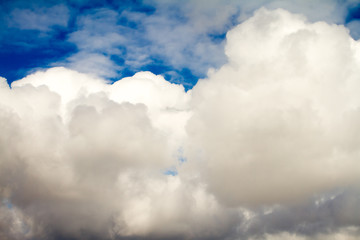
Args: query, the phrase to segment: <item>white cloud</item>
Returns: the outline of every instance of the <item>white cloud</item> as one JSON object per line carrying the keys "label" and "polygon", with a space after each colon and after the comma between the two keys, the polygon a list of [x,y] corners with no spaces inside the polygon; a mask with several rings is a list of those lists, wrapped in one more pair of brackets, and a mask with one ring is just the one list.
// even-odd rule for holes
{"label": "white cloud", "polygon": [[97,53],[84,51],[79,51],[79,52],[67,58],[65,62],[59,62],[52,64],[55,66],[64,66],[73,70],[83,73],[91,74],[98,77],[109,78],[113,78],[118,76],[118,72],[124,68],[118,65],[109,58],[109,56],[101,53]]}
{"label": "white cloud", "polygon": [[[360,45],[350,37],[347,28],[322,22],[308,23],[303,16],[292,14],[284,10],[269,11],[261,8],[254,16],[227,33],[225,51],[228,62],[219,69],[210,71],[207,79],[200,80],[193,90],[186,92],[182,86],[169,83],[162,77],[145,71],[111,84],[101,78],[60,67],[34,73],[7,86],[5,78],[0,79],[0,199],[11,203],[13,207],[0,206],[0,237],[12,239],[103,238],[108,239],[122,237],[169,239],[297,239],[351,239],[358,233],[359,211],[358,188],[350,189],[359,182],[358,124],[360,101],[358,95],[359,83]],[[87,36],[90,25],[85,24],[87,29],[71,38],[83,51],[82,60],[88,56],[97,56],[99,48],[110,54],[117,42],[95,37],[99,40],[95,45],[90,41],[82,41],[82,35]],[[100,65],[105,74],[115,67],[108,63],[91,65],[86,62],[81,65],[97,71],[96,65]],[[195,28],[213,29],[204,19],[199,18]],[[163,173],[169,168],[176,168],[178,175],[172,177]],[[180,32],[192,34],[193,29],[185,25]],[[227,17],[220,17],[218,28],[220,32]],[[118,30],[108,26],[104,33]],[[233,14],[230,10],[223,12],[224,16]],[[189,11],[189,18],[197,18]],[[183,163],[178,158],[187,158]]]}
{"label": "white cloud", "polygon": [[8,88],[9,86],[6,79],[2,77],[0,77],[0,88]]}
{"label": "white cloud", "polygon": [[[164,236],[201,234],[208,226],[217,225],[215,218],[208,218],[213,214],[227,221],[227,215],[222,213],[214,198],[209,197],[202,186],[195,183],[185,184],[179,176],[167,176],[162,173],[169,167],[178,164],[177,156],[184,130],[184,125],[188,117],[188,95],[182,86],[171,84],[159,76],[145,72],[111,85],[100,79],[63,68],[55,68],[42,72],[37,72],[12,84],[12,88],[1,87],[0,124],[2,134],[0,138],[0,191],[2,198],[6,197],[34,225],[29,225],[29,237],[55,236],[60,233],[64,236],[81,237],[82,229],[87,234],[108,238],[112,235],[137,236],[152,234]],[[193,228],[194,221],[200,223],[197,228]],[[163,229],[164,223],[169,223],[169,228]],[[42,231],[34,229],[41,226]],[[166,121],[173,121],[172,126]],[[219,229],[226,228],[226,224]]]}
{"label": "white cloud", "polygon": [[127,41],[125,37],[120,34],[121,27],[117,26],[118,13],[112,10],[103,8],[105,9],[97,9],[86,14],[78,16],[76,23],[77,31],[72,32],[69,36],[68,41],[76,45],[78,51],[63,61],[53,64],[54,66],[58,65],[65,66],[71,69],[84,73],[89,73],[100,77],[111,78],[117,77],[119,75],[119,71],[123,69],[123,67],[114,62],[111,58],[111,56],[118,55],[122,56],[123,52],[119,48],[125,45]]}
{"label": "white cloud", "polygon": [[208,79],[201,80],[193,89],[192,96],[193,116],[189,121],[187,127],[190,138],[188,153],[189,162],[199,162],[204,180],[209,184],[209,189],[224,203],[236,206],[243,205],[271,204],[305,199],[316,193],[351,184],[359,176],[358,149],[357,127],[358,111],[360,104],[357,92],[360,84],[358,76],[360,49],[359,43],[354,41],[343,26],[329,25],[324,22],[309,23],[301,16],[291,14],[284,10],[269,11],[262,8],[251,18],[228,32],[225,50],[229,62],[218,70],[210,73]]}

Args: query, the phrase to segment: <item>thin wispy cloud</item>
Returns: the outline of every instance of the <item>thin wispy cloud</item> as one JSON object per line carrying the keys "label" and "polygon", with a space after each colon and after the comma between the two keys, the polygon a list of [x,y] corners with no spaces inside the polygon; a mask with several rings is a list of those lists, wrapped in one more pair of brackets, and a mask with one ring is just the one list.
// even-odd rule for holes
{"label": "thin wispy cloud", "polygon": [[9,23],[10,27],[18,28],[22,30],[35,30],[43,32],[47,32],[51,30],[51,28],[56,26],[65,27],[67,26],[69,17],[69,12],[68,8],[64,5],[55,5],[55,6],[48,8],[24,9],[17,8],[11,11],[9,18]]}

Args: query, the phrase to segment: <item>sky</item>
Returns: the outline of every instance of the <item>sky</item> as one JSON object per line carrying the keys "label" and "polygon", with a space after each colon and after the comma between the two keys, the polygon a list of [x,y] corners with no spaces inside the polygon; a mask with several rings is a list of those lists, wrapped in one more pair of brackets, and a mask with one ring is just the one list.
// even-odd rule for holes
{"label": "sky", "polygon": [[354,240],[360,238],[360,39],[360,2],[356,0],[255,0],[185,0],[181,1],[149,0],[82,0],[44,1],[3,0],[0,6],[0,240],[149,240]]}

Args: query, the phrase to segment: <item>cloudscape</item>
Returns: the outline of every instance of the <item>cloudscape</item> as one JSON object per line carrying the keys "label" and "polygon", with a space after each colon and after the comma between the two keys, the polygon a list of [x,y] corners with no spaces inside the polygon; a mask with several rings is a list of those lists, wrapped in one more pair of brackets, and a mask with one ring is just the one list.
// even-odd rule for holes
{"label": "cloudscape", "polygon": [[201,240],[355,240],[360,238],[360,44],[360,2],[356,0],[319,0],[315,1],[287,0],[191,0],[177,1],[143,0],[106,1],[98,0],[29,1],[15,0],[0,3],[0,224],[0,240],[146,240],[150,239]]}

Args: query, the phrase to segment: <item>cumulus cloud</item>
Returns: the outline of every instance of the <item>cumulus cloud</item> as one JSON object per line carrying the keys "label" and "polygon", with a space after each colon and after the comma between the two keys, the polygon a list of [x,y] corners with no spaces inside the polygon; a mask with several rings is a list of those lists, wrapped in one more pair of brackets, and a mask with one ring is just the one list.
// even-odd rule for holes
{"label": "cumulus cloud", "polygon": [[[359,232],[359,200],[358,125],[360,100],[357,93],[359,85],[360,44],[350,37],[346,27],[322,22],[310,23],[304,16],[292,14],[282,9],[271,11],[262,8],[252,17],[227,32],[225,50],[227,63],[217,70],[210,70],[206,79],[202,79],[191,91],[185,92],[183,86],[169,83],[163,77],[147,72],[141,72],[112,84],[99,77],[60,67],[36,72],[8,86],[5,78],[0,78],[0,237],[6,239],[241,239],[355,239]],[[115,42],[99,37],[98,45],[80,40],[84,34],[89,34],[87,21],[93,22],[92,16],[81,20],[86,27],[72,38],[84,52],[93,54],[105,45],[111,54]],[[199,20],[199,29],[208,23]],[[100,14],[110,15],[115,13],[105,11]],[[168,174],[169,168],[175,174]]]}
{"label": "cumulus cloud", "polygon": [[187,127],[190,138],[190,154],[193,161],[202,161],[204,177],[210,188],[224,203],[232,205],[247,204],[270,204],[296,200],[308,197],[315,193],[346,185],[358,179],[359,169],[357,142],[356,136],[359,101],[356,91],[359,87],[358,74],[359,56],[359,44],[353,40],[343,26],[329,25],[324,22],[309,23],[301,16],[291,14],[283,10],[269,11],[261,8],[252,18],[228,32],[226,50],[229,62],[219,70],[211,73],[207,79],[201,81],[194,87],[192,104],[195,109]]}
{"label": "cumulus cloud", "polygon": [[[2,135],[0,139],[1,154],[0,169],[0,191],[2,199],[14,207],[1,206],[1,211],[4,215],[1,220],[1,229],[10,229],[2,233],[11,239],[72,237],[79,238],[92,236],[106,238],[121,236],[197,236],[201,237],[221,233],[228,225],[229,217],[221,209],[214,198],[207,194],[204,187],[196,183],[185,184],[179,176],[171,176],[163,174],[166,169],[178,163],[178,152],[183,134],[187,111],[188,94],[182,86],[169,83],[159,76],[146,72],[137,74],[112,85],[103,80],[62,68],[55,68],[42,72],[38,72],[13,83],[10,89],[2,78],[0,122]],[[207,228],[215,229],[208,234]],[[218,218],[222,219],[222,224],[218,224]],[[174,122],[171,126],[167,121]],[[165,223],[168,227],[162,228]]]}

